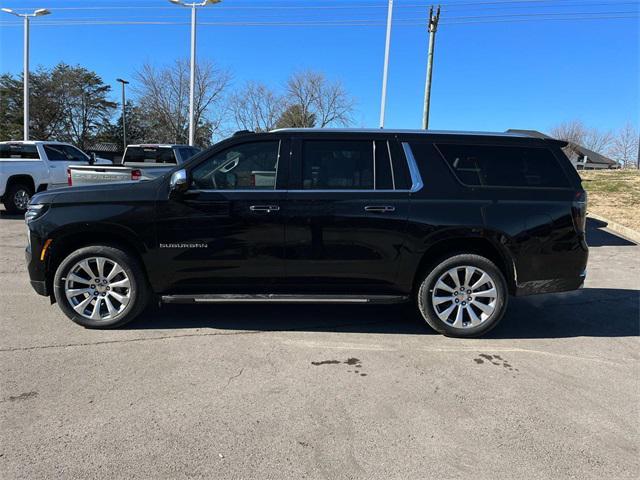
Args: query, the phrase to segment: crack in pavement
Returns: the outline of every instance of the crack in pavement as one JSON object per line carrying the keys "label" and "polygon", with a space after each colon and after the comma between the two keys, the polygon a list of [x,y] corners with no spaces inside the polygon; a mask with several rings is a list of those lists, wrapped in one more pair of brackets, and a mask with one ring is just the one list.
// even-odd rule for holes
{"label": "crack in pavement", "polygon": [[228,380],[227,384],[225,386],[222,390],[224,391],[228,387],[232,380],[233,380],[241,376],[244,370],[244,366],[243,368],[241,368],[238,374],[230,377]]}
{"label": "crack in pavement", "polygon": [[0,348],[0,353],[15,352],[37,350],[61,348],[81,347],[125,343],[129,343],[164,340],[180,338],[217,336],[247,335],[251,334],[270,333],[286,331],[288,332],[305,331],[311,329],[317,331],[354,326],[361,326],[387,323],[387,321],[375,321],[377,322],[341,324],[324,326],[309,326],[293,329],[269,330],[254,330],[227,332],[196,333],[168,335],[153,337],[142,337],[126,339],[112,340],[108,340],[93,342],[44,345],[34,346],[18,347]]}

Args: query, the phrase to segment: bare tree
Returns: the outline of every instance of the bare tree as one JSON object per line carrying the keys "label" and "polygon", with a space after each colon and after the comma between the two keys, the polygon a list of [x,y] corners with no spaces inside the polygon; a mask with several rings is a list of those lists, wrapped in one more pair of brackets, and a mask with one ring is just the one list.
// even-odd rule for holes
{"label": "bare tree", "polygon": [[617,133],[614,137],[610,151],[612,157],[621,164],[624,168],[640,168],[638,164],[639,134],[638,130],[628,121]]}
{"label": "bare tree", "polygon": [[241,90],[237,92],[231,97],[229,105],[237,129],[241,129],[262,132],[268,131],[274,129],[286,108],[286,103],[284,98],[264,84],[257,82],[248,82]]}
{"label": "bare tree", "polygon": [[[184,60],[178,60],[172,66],[156,69],[152,64],[145,64],[135,75],[137,83],[133,91],[138,95],[141,112],[149,118],[156,137],[155,142],[187,143],[188,137],[189,82],[189,63]],[[230,73],[210,62],[202,61],[197,66],[196,73],[195,104],[196,143],[205,146],[210,144],[212,135],[218,131],[227,113],[223,99],[231,79]]]}
{"label": "bare tree", "polygon": [[611,131],[603,131],[593,128],[587,128],[581,120],[574,120],[562,123],[551,129],[550,133],[553,137],[580,145],[601,154],[607,154],[613,140],[613,135]]}
{"label": "bare tree", "polygon": [[[350,124],[354,108],[355,101],[346,91],[340,82],[327,80],[323,73],[308,70],[295,73],[286,82],[286,95],[288,107],[295,106],[299,111],[301,119],[313,119],[317,125],[322,128],[327,126],[336,125],[346,126]],[[304,125],[305,127],[314,125]]]}

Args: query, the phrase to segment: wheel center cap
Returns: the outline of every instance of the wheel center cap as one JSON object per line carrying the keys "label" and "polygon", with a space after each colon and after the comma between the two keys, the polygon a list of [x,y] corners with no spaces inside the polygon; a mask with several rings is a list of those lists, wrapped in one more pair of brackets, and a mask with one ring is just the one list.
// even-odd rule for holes
{"label": "wheel center cap", "polygon": [[106,285],[102,284],[98,284],[97,286],[96,284],[96,290],[101,293],[105,292],[106,290]]}

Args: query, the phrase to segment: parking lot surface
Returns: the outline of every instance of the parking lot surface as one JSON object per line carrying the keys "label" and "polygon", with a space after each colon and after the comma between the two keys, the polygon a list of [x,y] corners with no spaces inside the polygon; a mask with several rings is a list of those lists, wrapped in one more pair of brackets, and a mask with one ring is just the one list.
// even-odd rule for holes
{"label": "parking lot surface", "polygon": [[484,339],[450,339],[433,333],[404,306],[313,306],[287,305],[165,306],[116,331],[89,331],[72,323],[46,298],[38,296],[30,288],[24,265],[25,228],[23,220],[0,213],[0,478],[154,478],[276,479],[291,478],[366,479],[470,478],[481,479],[636,479],[640,474],[640,364],[639,359],[640,247],[607,231],[602,225],[590,221],[588,238],[591,246],[588,278],[584,289],[575,292],[513,299],[503,322]]}

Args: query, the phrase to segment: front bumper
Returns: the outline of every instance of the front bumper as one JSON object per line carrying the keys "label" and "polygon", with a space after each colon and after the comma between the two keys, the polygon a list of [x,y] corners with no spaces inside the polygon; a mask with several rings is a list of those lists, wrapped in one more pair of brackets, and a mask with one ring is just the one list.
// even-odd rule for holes
{"label": "front bumper", "polygon": [[25,257],[28,273],[30,278],[30,282],[34,290],[40,295],[49,296],[45,273],[45,262],[40,261],[40,259],[35,257],[32,252],[32,244],[25,249]]}

